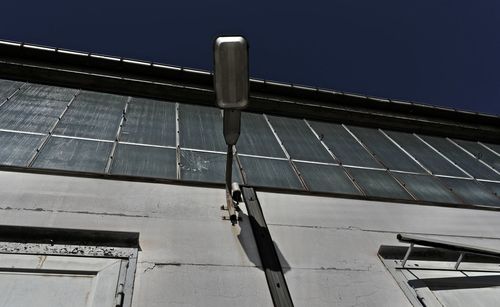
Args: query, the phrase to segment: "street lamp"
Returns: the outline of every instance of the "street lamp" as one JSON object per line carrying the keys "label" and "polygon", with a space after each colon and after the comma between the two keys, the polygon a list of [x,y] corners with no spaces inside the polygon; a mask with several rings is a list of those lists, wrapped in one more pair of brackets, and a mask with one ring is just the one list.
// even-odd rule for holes
{"label": "street lamp", "polygon": [[214,42],[214,84],[217,106],[223,110],[223,130],[225,141],[228,146],[227,152],[226,171],[226,197],[227,207],[232,225],[236,223],[236,214],[231,193],[233,150],[233,145],[235,145],[240,135],[241,117],[241,110],[248,106],[249,87],[248,56],[248,45],[246,39],[241,36],[222,36],[216,38]]}

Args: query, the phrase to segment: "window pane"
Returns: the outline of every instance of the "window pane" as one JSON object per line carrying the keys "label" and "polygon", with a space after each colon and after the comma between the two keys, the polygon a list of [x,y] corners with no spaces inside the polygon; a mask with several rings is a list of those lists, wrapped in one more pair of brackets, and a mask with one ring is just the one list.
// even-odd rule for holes
{"label": "window pane", "polygon": [[393,173],[393,175],[399,178],[403,183],[404,181],[406,187],[417,199],[427,201],[450,203],[463,203],[455,196],[444,186],[434,177],[429,175],[418,175],[399,173]]}
{"label": "window pane", "polygon": [[390,131],[386,131],[386,133],[417,160],[421,163],[433,173],[443,175],[463,177],[467,177],[467,175],[424,143],[412,134],[408,133]]}
{"label": "window pane", "polygon": [[292,159],[323,162],[335,162],[335,161],[316,137],[303,120],[298,119],[288,118],[269,116],[268,118],[272,125]]}
{"label": "window pane", "polygon": [[113,160],[113,164],[111,170],[111,174],[117,174],[139,176],[176,179],[176,150],[174,149],[135,145],[119,144],[116,149]]}
{"label": "window pane", "polygon": [[423,136],[422,138],[432,146],[438,150],[446,156],[452,161],[456,163],[467,172],[473,176],[477,178],[493,180],[500,180],[500,176],[493,171],[487,167],[447,140],[439,137]]}
{"label": "window pane", "polygon": [[360,195],[360,193],[354,185],[341,167],[328,165],[323,165],[308,163],[295,162],[295,164],[306,182],[306,183],[311,191],[324,192],[338,193]]}
{"label": "window pane", "polygon": [[358,141],[353,138],[344,128],[343,125],[320,122],[309,121],[310,124],[319,136],[340,161],[342,163],[346,165],[353,165],[367,167],[381,168],[383,166],[375,160]]}
{"label": "window pane", "polygon": [[17,94],[0,108],[0,128],[5,129],[34,132],[47,133],[57,120],[76,92],[76,90],[58,87],[30,84]]}
{"label": "window pane", "polygon": [[453,190],[457,195],[463,199],[466,204],[488,205],[495,206],[500,206],[500,198],[497,197],[492,193],[481,185],[472,180],[461,179],[443,178],[439,178],[445,185]]}
{"label": "window pane", "polygon": [[303,189],[303,188],[297,176],[287,160],[281,160],[257,158],[243,156],[239,156],[243,169],[247,177],[248,184],[250,185],[268,187],[276,187],[298,189]]}
{"label": "window pane", "polygon": [[480,182],[481,185],[486,186],[487,189],[491,191],[496,195],[499,197],[500,197],[500,183],[488,182]]}
{"label": "window pane", "polygon": [[161,101],[133,98],[129,103],[126,116],[126,120],[122,129],[120,140],[127,142],[150,144],[168,146],[176,146],[176,131],[175,104]]}
{"label": "window pane", "polygon": [[227,146],[224,140],[223,131],[223,120],[221,112],[219,109],[192,105],[180,104],[179,107],[180,143],[181,147],[188,148],[227,152]]}
{"label": "window pane", "polygon": [[35,155],[37,147],[41,144],[44,136],[24,134],[0,131],[0,164],[4,165],[27,166],[31,158]]}
{"label": "window pane", "polygon": [[239,153],[255,155],[285,158],[285,155],[281,147],[262,114],[242,113],[241,130],[241,134],[237,144],[237,149]]}
{"label": "window pane", "polygon": [[106,167],[113,144],[110,142],[101,142],[77,139],[73,139],[56,137],[51,137],[38,156],[33,166],[37,168],[43,168],[69,170],[91,172],[104,172]]}
{"label": "window pane", "polygon": [[[210,182],[221,183],[225,183],[226,154],[201,152],[184,150],[181,150],[181,163],[180,168],[182,180]],[[233,160],[232,175],[232,181],[242,183],[237,164],[235,159]]]}
{"label": "window pane", "polygon": [[347,168],[348,171],[362,188],[368,196],[384,197],[388,198],[401,199],[413,199],[400,185],[397,181],[392,178],[386,171],[373,170],[367,169]]}
{"label": "window pane", "polygon": [[453,140],[459,145],[475,156],[476,158],[481,160],[485,162],[490,166],[497,170],[500,170],[500,156],[494,153],[477,143],[472,141],[458,140]]}
{"label": "window pane", "polygon": [[416,172],[425,172],[422,168],[407,155],[376,129],[357,127],[348,127],[367,147],[370,151],[376,155],[389,169]]}
{"label": "window pane", "polygon": [[121,120],[123,111],[127,97],[101,93],[83,91],[76,97],[71,106],[56,127],[54,134],[108,140],[114,140]]}
{"label": "window pane", "polygon": [[5,80],[0,79],[0,103],[2,102],[12,94],[14,93],[16,89],[20,87],[20,86],[24,83],[15,81]]}

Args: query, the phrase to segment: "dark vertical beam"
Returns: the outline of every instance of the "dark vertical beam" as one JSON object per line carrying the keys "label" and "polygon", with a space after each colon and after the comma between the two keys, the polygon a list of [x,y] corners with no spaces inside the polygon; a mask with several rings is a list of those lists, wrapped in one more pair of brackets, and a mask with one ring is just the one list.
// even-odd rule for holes
{"label": "dark vertical beam", "polygon": [[271,236],[264,218],[260,204],[253,188],[243,187],[242,192],[248,213],[249,218],[254,236],[268,284],[273,302],[275,307],[294,307],[277,253]]}

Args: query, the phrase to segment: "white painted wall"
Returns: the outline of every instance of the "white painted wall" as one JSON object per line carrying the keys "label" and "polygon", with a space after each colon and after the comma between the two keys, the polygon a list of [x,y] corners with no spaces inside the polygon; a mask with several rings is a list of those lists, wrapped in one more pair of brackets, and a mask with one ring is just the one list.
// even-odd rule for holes
{"label": "white painted wall", "polygon": [[408,245],[399,243],[396,238],[397,233],[411,233],[492,248],[500,249],[500,212],[425,206],[410,204],[404,204],[292,195],[272,193],[258,193],[258,197],[272,237],[282,256],[282,263],[286,278],[295,306],[411,306],[406,298],[377,256],[380,245]]}
{"label": "white painted wall", "polygon": [[249,223],[241,222],[241,228],[221,219],[223,213],[219,206],[224,203],[225,190],[156,184],[127,182],[8,172],[0,172],[0,204],[1,224],[10,225],[87,229],[140,232],[140,245],[142,250],[139,254],[133,301],[133,306],[273,306],[264,275]]}
{"label": "white painted wall", "polygon": [[[249,223],[246,219],[236,227],[221,219],[220,205],[224,203],[224,191],[220,189],[200,188],[182,186],[9,172],[0,172],[0,224],[9,225],[124,231],[140,232],[141,249],[135,283],[133,306],[273,306]],[[383,244],[398,245],[395,235],[399,232],[444,236],[449,240],[500,249],[500,212],[437,207],[257,192],[272,236],[281,255],[287,282],[296,306],[409,306],[409,302],[377,257],[378,247]]]}

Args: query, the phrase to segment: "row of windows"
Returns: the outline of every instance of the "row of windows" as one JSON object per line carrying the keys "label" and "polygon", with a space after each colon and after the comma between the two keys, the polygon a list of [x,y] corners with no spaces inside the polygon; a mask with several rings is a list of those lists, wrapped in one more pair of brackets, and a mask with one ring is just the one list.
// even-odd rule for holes
{"label": "row of windows", "polygon": [[[0,94],[5,99],[0,104],[0,140],[4,145],[0,150],[0,164],[66,170],[223,183],[225,163],[225,144],[222,133],[222,113],[215,108],[172,103],[64,88],[0,80]],[[500,188],[500,145],[449,139],[398,132],[250,113],[243,113],[241,137],[236,147],[238,157],[234,177],[250,185],[401,199],[413,199],[437,202],[498,205]]]}

